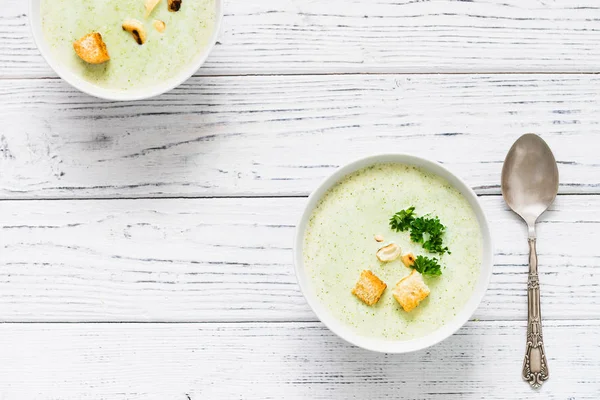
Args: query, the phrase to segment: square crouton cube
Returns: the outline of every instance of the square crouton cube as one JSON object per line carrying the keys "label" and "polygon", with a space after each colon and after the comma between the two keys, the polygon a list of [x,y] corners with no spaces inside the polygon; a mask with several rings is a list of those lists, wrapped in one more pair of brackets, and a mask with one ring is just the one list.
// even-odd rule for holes
{"label": "square crouton cube", "polygon": [[110,58],[105,44],[100,33],[94,32],[80,38],[72,44],[76,53],[82,60],[91,64],[99,64],[108,61]]}
{"label": "square crouton cube", "polygon": [[396,285],[393,291],[393,295],[394,297],[406,312],[409,312],[418,306],[420,302],[426,298],[430,294],[430,290],[425,283],[421,274],[415,270],[412,270],[411,274],[399,281]]}
{"label": "square crouton cube", "polygon": [[367,305],[371,306],[377,303],[387,286],[385,283],[369,270],[363,270],[358,281],[352,292],[355,295]]}

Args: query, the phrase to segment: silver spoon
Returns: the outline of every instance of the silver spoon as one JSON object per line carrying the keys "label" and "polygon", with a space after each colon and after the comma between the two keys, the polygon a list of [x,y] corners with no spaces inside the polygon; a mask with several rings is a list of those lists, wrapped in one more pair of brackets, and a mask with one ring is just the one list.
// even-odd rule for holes
{"label": "silver spoon", "polygon": [[501,181],[503,197],[509,207],[527,223],[528,229],[529,253],[528,305],[527,343],[522,375],[525,380],[534,388],[539,388],[544,381],[548,379],[549,375],[548,367],[543,344],[540,301],[540,294],[537,263],[535,222],[553,202],[558,192],[558,168],[554,157],[549,147],[539,136],[532,134],[526,134],[521,137],[513,144],[504,162]]}

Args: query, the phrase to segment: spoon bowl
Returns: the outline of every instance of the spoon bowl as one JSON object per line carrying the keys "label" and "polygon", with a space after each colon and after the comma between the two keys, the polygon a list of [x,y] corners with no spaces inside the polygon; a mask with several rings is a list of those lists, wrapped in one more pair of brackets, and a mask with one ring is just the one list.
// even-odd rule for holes
{"label": "spoon bowl", "polygon": [[502,173],[502,194],[507,204],[512,210],[523,218],[530,227],[534,225],[537,219],[552,203],[557,195],[559,182],[557,165],[551,150],[543,139],[534,134],[527,134],[520,137],[512,146],[504,162]]}

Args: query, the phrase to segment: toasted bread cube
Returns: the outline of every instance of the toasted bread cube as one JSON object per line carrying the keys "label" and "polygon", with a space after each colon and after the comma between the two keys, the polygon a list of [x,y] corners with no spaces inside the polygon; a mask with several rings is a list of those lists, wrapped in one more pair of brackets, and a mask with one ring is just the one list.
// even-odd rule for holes
{"label": "toasted bread cube", "polygon": [[108,61],[110,57],[107,51],[106,45],[103,40],[101,34],[97,32],[93,32],[81,38],[73,43],[73,46],[76,53],[82,60],[91,64],[100,64]]}
{"label": "toasted bread cube", "polygon": [[401,260],[405,266],[410,268],[411,267],[414,265],[415,261],[415,257],[413,253],[410,252],[403,255],[402,254]]}
{"label": "toasted bread cube", "polygon": [[355,295],[367,305],[371,306],[377,303],[387,286],[387,285],[369,270],[364,270],[361,274],[359,280],[351,292]]}
{"label": "toasted bread cube", "polygon": [[419,303],[423,300],[430,294],[430,290],[425,283],[421,274],[415,270],[412,270],[411,274],[399,281],[396,285],[393,291],[393,295],[394,297],[406,312],[410,312],[419,305]]}

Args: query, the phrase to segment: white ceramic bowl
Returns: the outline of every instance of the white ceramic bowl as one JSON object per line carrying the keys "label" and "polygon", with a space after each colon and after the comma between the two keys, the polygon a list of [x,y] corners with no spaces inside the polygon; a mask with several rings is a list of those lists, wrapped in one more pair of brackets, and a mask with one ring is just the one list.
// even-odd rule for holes
{"label": "white ceramic bowl", "polygon": [[[466,323],[478,307],[487,289],[492,272],[493,260],[493,253],[492,242],[487,219],[476,195],[467,184],[439,163],[415,156],[403,154],[383,154],[360,159],[338,169],[330,176],[322,182],[310,196],[305,209],[297,226],[294,247],[295,270],[300,287],[307,301],[320,320],[333,332],[350,343],[368,350],[389,353],[406,353],[423,349],[436,344],[450,336]],[[313,286],[305,271],[303,260],[303,241],[306,227],[312,213],[319,201],[327,191],[344,177],[360,169],[379,163],[399,163],[416,166],[443,178],[459,191],[468,201],[474,211],[480,227],[483,243],[483,254],[479,277],[471,297],[453,320],[426,336],[420,338],[404,341],[383,339],[361,336],[357,334],[349,327],[333,316],[319,300],[313,290]]]}
{"label": "white ceramic bowl", "polygon": [[53,70],[64,80],[74,87],[87,94],[107,100],[128,101],[145,99],[162,94],[180,85],[192,76],[206,60],[216,41],[220,28],[223,15],[223,0],[215,0],[216,9],[215,18],[215,26],[208,45],[201,51],[191,63],[169,79],[148,87],[138,88],[125,91],[103,88],[93,84],[85,80],[65,66],[54,55],[45,40],[42,29],[42,20],[40,12],[40,6],[41,0],[30,0],[29,7],[29,20],[35,43],[43,57]]}

